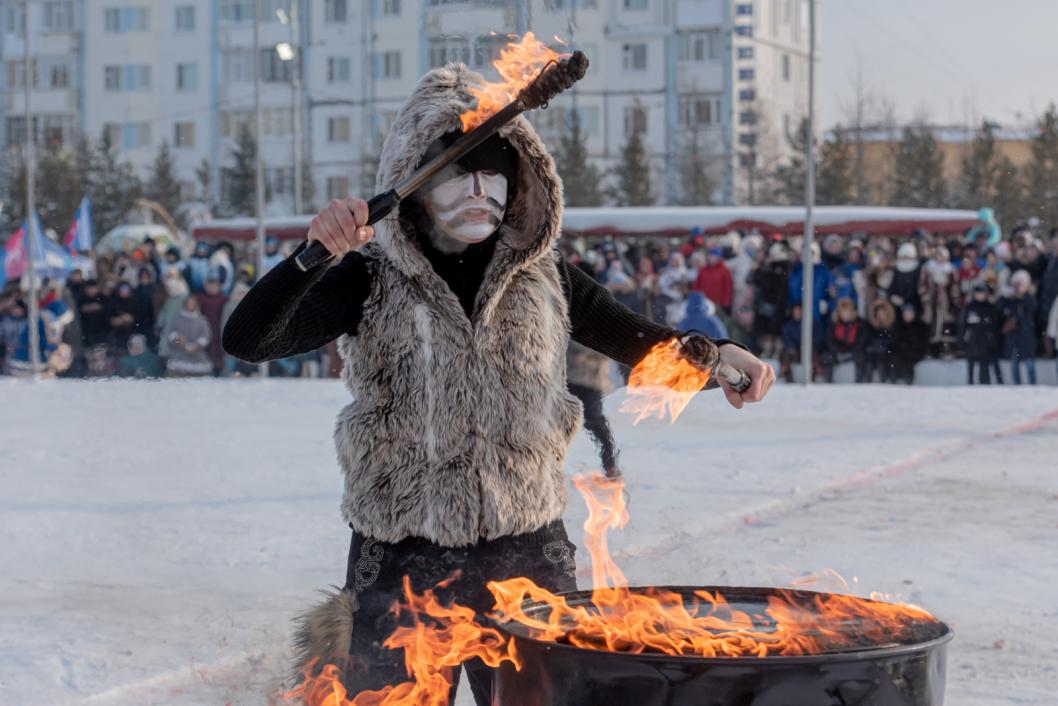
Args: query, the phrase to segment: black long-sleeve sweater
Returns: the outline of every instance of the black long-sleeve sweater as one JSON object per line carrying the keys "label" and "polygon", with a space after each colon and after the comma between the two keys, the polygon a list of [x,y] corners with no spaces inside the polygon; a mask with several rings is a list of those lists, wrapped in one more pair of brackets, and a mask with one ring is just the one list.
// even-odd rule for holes
{"label": "black long-sleeve sweater", "polygon": [[[337,264],[304,273],[296,265],[292,256],[275,267],[249,291],[233,312],[224,329],[222,343],[227,354],[249,362],[261,362],[315,350],[341,335],[356,333],[371,286],[370,264],[363,254],[352,251]],[[573,340],[632,367],[656,344],[679,334],[668,327],[656,324],[618,304],[607,290],[580,269],[560,261],[560,274],[568,305]],[[456,254],[441,253],[421,242],[424,253],[436,271],[457,296],[468,316],[494,248],[494,239]]]}

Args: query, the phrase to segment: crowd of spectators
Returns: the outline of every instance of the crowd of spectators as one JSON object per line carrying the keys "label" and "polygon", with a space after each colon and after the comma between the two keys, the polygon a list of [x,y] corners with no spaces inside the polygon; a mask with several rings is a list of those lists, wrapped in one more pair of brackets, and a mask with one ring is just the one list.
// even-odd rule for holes
{"label": "crowd of spectators", "polygon": [[[1058,330],[1058,230],[1043,241],[1024,227],[990,246],[969,237],[943,238],[920,232],[910,238],[827,236],[813,246],[812,329],[812,377],[832,382],[838,365],[851,364],[856,382],[914,382],[916,364],[925,358],[966,358],[969,382],[1004,382],[998,360],[1010,359],[1013,383],[1036,382],[1035,358],[1053,356]],[[255,280],[254,266],[236,258],[232,245],[199,242],[186,258],[175,248],[162,253],[149,238],[132,253],[79,260],[67,281],[46,281],[41,291],[38,329],[44,362],[52,373],[70,377],[253,376],[259,368],[225,356],[220,344],[224,322]],[[694,235],[673,241],[655,238],[562,241],[564,255],[607,287],[619,302],[650,318],[678,328],[743,341],[761,357],[777,360],[787,382],[801,356],[803,267],[800,238],[731,232],[715,239]],[[0,294],[0,370],[7,375],[30,371],[28,309],[20,282],[11,282]],[[339,363],[333,347],[269,364],[270,376],[335,375]],[[284,258],[277,240],[266,241],[266,269]]]}
{"label": "crowd of spectators", "polygon": [[[1026,227],[991,245],[972,234],[948,238],[918,231],[910,238],[824,236],[812,249],[812,315],[814,319],[811,368],[813,378],[832,382],[838,365],[849,363],[857,382],[913,383],[916,365],[925,358],[966,358],[969,382],[1004,382],[998,360],[1010,359],[1012,383],[1021,384],[1024,372],[1030,385],[1036,382],[1035,358],[1054,356],[1058,327],[1058,229],[1043,241]],[[783,378],[793,381],[793,365],[801,362],[803,272],[801,239],[771,235],[731,233],[717,239],[691,235],[686,241],[665,242],[655,239],[566,242],[563,254],[610,289],[617,300],[652,319],[678,328],[745,341],[757,355],[778,361]]]}
{"label": "crowd of spectators", "polygon": [[[149,238],[132,253],[80,259],[66,281],[45,281],[42,287],[39,332],[42,360],[50,373],[70,377],[187,377],[253,375],[259,368],[226,356],[221,347],[221,334],[225,322],[254,280],[254,265],[238,263],[233,246],[226,243],[215,246],[199,241],[186,259],[175,247],[161,254]],[[22,282],[11,282],[0,295],[0,358],[3,374],[25,374],[31,370],[24,277]],[[271,363],[269,373],[274,376],[318,376],[327,358],[325,350]],[[271,267],[284,257],[277,241],[269,238],[266,248],[266,267]]]}

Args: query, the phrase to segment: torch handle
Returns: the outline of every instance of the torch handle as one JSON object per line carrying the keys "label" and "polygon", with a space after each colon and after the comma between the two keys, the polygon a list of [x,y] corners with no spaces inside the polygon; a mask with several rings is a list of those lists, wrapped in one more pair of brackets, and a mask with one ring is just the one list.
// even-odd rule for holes
{"label": "torch handle", "polygon": [[737,392],[741,393],[748,389],[752,382],[749,376],[743,371],[723,362],[719,362],[715,368],[716,377],[730,385]]}
{"label": "torch handle", "polygon": [[[368,201],[369,213],[367,225],[373,225],[391,212],[399,203],[400,199],[395,189],[375,195]],[[301,271],[306,272],[332,259],[331,253],[318,241],[314,241],[295,258],[295,263]]]}

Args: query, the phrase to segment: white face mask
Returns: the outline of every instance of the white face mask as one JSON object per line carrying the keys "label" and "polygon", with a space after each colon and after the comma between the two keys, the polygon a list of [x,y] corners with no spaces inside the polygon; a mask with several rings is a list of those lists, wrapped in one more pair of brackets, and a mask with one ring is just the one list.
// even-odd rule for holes
{"label": "white face mask", "polygon": [[493,234],[501,223],[505,213],[507,188],[507,178],[501,174],[491,171],[478,171],[457,176],[442,182],[427,192],[424,199],[438,232],[463,244],[479,243]]}

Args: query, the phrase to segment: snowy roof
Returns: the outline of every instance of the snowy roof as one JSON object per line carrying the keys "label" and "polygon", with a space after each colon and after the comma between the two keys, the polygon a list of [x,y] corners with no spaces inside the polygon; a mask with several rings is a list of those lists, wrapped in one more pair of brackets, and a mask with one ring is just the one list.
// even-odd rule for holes
{"label": "snowy roof", "polygon": [[[565,208],[563,218],[563,230],[571,234],[601,235],[605,234],[652,235],[722,234],[734,230],[797,235],[804,233],[804,207],[771,207],[629,207]],[[962,233],[977,221],[976,211],[963,210],[845,206],[824,206],[813,209],[816,233],[908,235],[917,228],[940,233]],[[254,240],[256,232],[256,220],[251,217],[216,220],[193,226],[191,234],[194,240]],[[264,219],[266,235],[286,239],[300,239],[305,237],[312,215],[272,217]]]}

